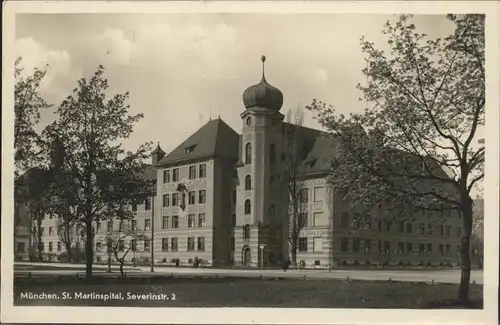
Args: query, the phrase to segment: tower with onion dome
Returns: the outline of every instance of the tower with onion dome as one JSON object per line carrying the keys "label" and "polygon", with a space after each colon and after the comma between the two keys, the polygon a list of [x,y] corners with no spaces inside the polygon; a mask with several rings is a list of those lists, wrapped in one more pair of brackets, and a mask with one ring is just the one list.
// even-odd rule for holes
{"label": "tower with onion dome", "polygon": [[[245,110],[240,114],[242,121],[241,159],[238,171],[240,183],[237,193],[238,208],[236,226],[242,231],[235,231],[236,244],[236,251],[242,251],[242,261],[247,262],[251,259],[253,265],[261,263],[262,259],[260,252],[264,252],[265,265],[278,263],[281,258],[281,214],[278,210],[279,201],[282,197],[277,189],[278,175],[280,171],[282,138],[282,126],[284,115],[280,113],[283,103],[283,94],[279,89],[273,86],[266,80],[265,71],[266,56],[262,56],[262,76],[260,82],[247,88],[244,92],[242,97]],[[260,248],[261,243],[265,245],[264,249]]]}

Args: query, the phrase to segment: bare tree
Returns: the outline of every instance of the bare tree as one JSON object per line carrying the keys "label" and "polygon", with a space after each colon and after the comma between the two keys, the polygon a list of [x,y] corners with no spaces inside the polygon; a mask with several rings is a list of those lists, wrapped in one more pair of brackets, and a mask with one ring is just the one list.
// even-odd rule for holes
{"label": "bare tree", "polygon": [[126,261],[126,256],[131,250],[135,252],[136,248],[137,240],[149,240],[149,238],[144,231],[134,226],[133,220],[119,220],[120,224],[118,231],[110,231],[106,236],[105,242],[107,243],[108,252],[110,251],[115,257],[120,264],[120,272],[122,276],[125,276],[123,268]]}
{"label": "bare tree", "polygon": [[297,267],[297,254],[299,243],[299,238],[300,232],[307,222],[304,212],[307,195],[303,190],[303,179],[299,172],[299,167],[302,161],[301,156],[302,135],[301,128],[304,122],[304,111],[299,105],[295,109],[291,109],[286,113],[286,118],[288,133],[284,140],[284,156],[282,173],[279,178],[279,183],[281,187],[281,192],[283,196],[284,205],[283,218],[284,227],[287,231],[287,237],[290,250],[292,267]]}

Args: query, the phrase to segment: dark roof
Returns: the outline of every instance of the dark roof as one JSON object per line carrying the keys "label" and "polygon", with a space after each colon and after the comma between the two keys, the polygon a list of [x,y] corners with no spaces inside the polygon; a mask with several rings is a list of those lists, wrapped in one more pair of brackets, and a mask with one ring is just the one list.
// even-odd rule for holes
{"label": "dark roof", "polygon": [[227,158],[237,160],[238,158],[238,148],[239,134],[219,118],[210,121],[203,126],[177,147],[158,162],[155,166],[180,163],[198,159],[217,157]]}
{"label": "dark roof", "polygon": [[339,151],[340,142],[336,140],[330,136],[319,134],[314,140],[314,144],[311,149],[307,154],[305,158],[299,166],[299,173],[306,174],[313,174],[325,172],[329,171],[331,167],[331,160],[336,156]]}

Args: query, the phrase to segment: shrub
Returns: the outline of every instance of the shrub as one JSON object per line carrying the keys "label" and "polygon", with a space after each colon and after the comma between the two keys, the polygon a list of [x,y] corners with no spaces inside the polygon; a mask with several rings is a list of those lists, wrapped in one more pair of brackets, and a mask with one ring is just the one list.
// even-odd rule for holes
{"label": "shrub", "polygon": [[439,266],[441,267],[445,265],[444,264],[443,262],[439,262]]}
{"label": "shrub", "polygon": [[403,261],[399,261],[398,264],[400,266],[405,266],[405,263]]}
{"label": "shrub", "polygon": [[353,264],[354,266],[358,266],[359,264],[359,263],[356,259]]}
{"label": "shrub", "polygon": [[188,258],[188,263],[191,264],[193,264],[193,260],[191,257],[189,260]]}
{"label": "shrub", "polygon": [[340,263],[341,265],[345,267],[346,265],[347,267],[347,261],[346,260],[342,260]]}
{"label": "shrub", "polygon": [[411,262],[409,260],[406,264],[406,266],[412,266]]}
{"label": "shrub", "polygon": [[368,260],[366,260],[364,264],[366,265],[364,266],[371,266],[372,265],[370,261]]}
{"label": "shrub", "polygon": [[320,266],[320,264],[321,264],[319,260],[316,260],[314,263],[315,266]]}
{"label": "shrub", "polygon": [[383,262],[382,265],[383,266],[388,266],[389,264],[389,263],[387,260]]}
{"label": "shrub", "polygon": [[166,263],[167,261],[166,257],[165,259],[164,257],[162,260],[162,263]]}
{"label": "shrub", "polygon": [[427,264],[428,267],[432,267],[432,262],[429,261]]}

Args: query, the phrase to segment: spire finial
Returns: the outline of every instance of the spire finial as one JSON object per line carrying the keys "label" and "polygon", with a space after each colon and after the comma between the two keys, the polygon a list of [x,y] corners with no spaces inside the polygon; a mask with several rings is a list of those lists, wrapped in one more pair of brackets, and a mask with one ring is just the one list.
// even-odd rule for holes
{"label": "spire finial", "polygon": [[265,80],[265,66],[266,56],[264,55],[261,56],[262,66],[262,80],[266,81]]}

